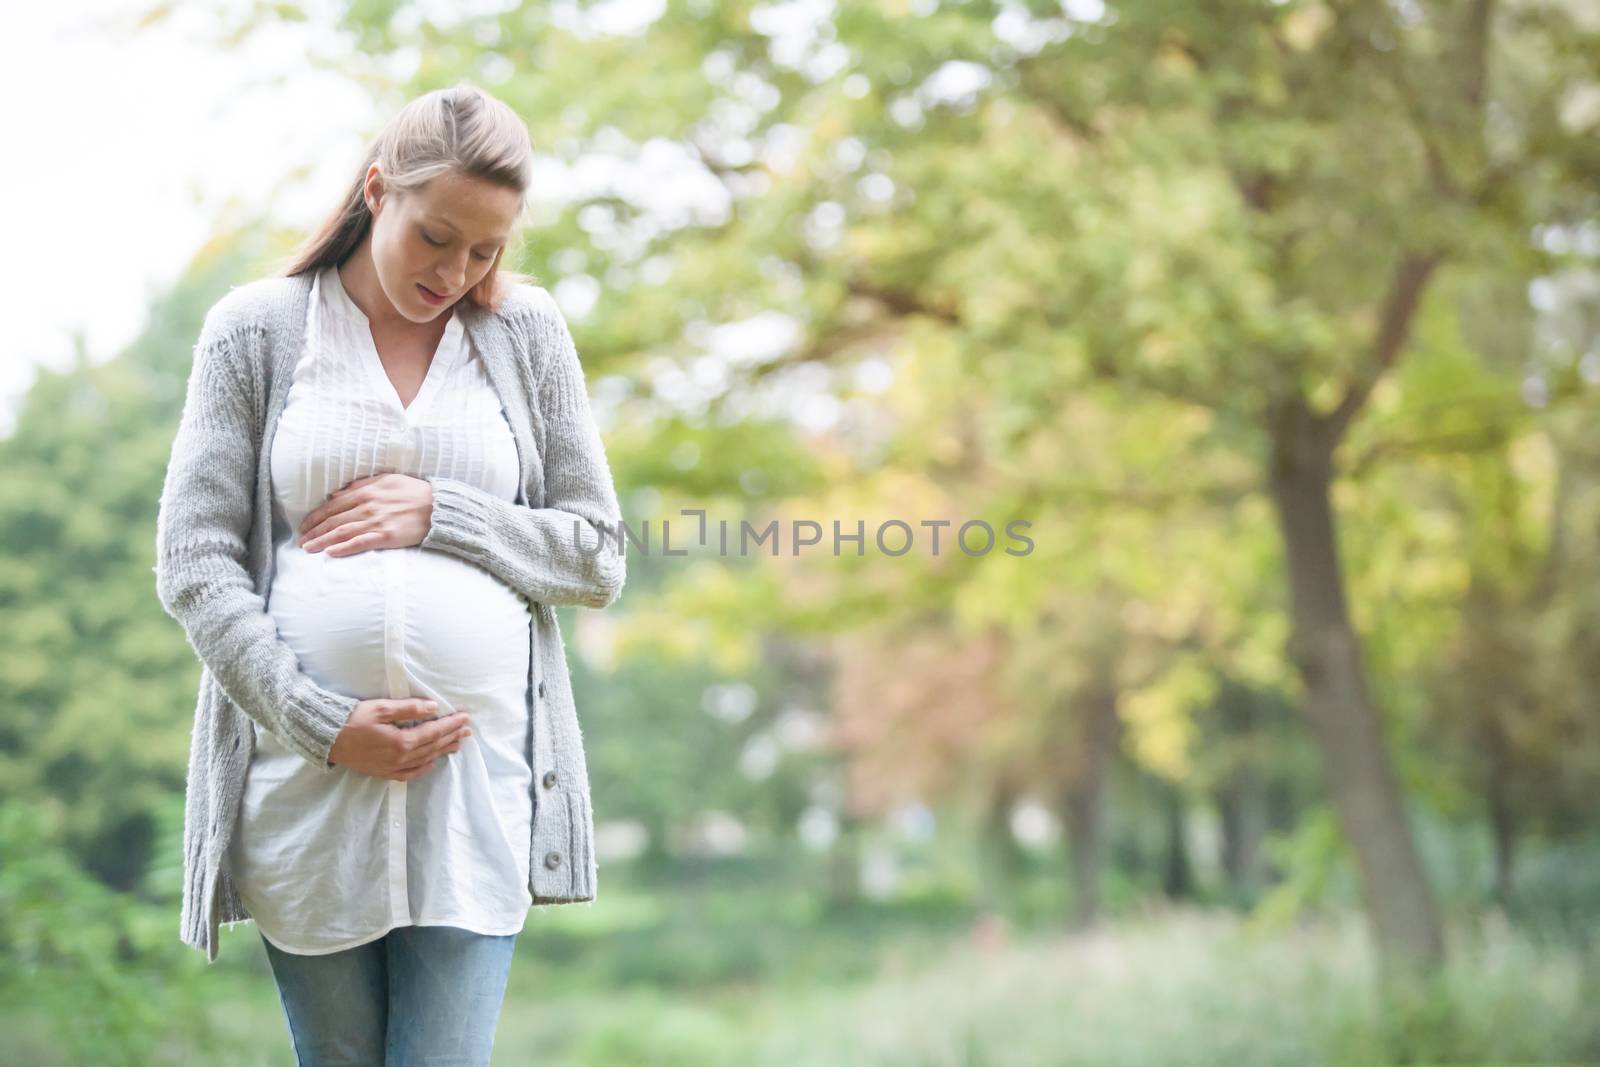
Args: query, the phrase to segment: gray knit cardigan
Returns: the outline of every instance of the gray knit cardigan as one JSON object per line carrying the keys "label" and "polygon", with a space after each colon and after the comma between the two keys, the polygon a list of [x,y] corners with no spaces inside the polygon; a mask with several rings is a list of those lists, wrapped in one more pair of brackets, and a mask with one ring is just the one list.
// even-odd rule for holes
{"label": "gray knit cardigan", "polygon": [[[210,308],[202,326],[160,499],[154,572],[157,594],[166,612],[181,624],[202,665],[187,774],[181,940],[216,961],[218,925],[250,919],[230,879],[226,858],[254,745],[252,719],[329,774],[328,750],[358,700],[386,695],[333,692],[306,675],[265,609],[275,563],[270,451],[303,337],[312,273],[259,279],[233,288]],[[571,334],[554,299],[541,286],[515,285],[497,310],[481,309],[464,298],[455,308],[495,390],[518,447],[521,481],[515,501],[507,502],[459,480],[432,476],[432,525],[419,547],[450,553],[495,575],[529,603],[533,619],[527,691],[534,806],[529,887],[535,905],[594,901],[597,877],[587,766],[555,606],[606,607],[618,597],[626,576],[619,504]]]}

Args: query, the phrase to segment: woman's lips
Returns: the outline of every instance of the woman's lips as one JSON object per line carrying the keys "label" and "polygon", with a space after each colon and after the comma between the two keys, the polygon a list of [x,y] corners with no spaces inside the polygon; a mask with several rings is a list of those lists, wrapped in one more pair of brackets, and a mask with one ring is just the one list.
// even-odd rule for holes
{"label": "woman's lips", "polygon": [[448,302],[449,298],[435,293],[426,287],[418,283],[417,287],[425,300],[432,304],[442,304]]}

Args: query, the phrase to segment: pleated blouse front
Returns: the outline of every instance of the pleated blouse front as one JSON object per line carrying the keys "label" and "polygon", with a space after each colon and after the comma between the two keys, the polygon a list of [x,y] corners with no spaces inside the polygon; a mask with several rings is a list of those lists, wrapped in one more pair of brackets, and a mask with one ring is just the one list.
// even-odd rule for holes
{"label": "pleated blouse front", "polygon": [[453,925],[489,935],[520,931],[532,902],[528,888],[532,809],[527,686],[532,618],[528,604],[485,569],[443,552],[413,547],[368,550],[342,557],[304,550],[295,542],[299,524],[310,511],[352,480],[387,471],[455,477],[511,501],[518,488],[516,443],[480,359],[453,313],[415,399],[403,406],[379,358],[367,318],[343,288],[336,268],[326,268],[314,280],[308,308],[306,340],[271,447],[276,565],[267,605],[281,636],[320,685],[360,698],[423,697],[437,701],[440,716],[465,706],[472,713],[473,736],[421,776],[404,783],[371,777],[341,766],[319,770],[259,725],[228,860],[240,897],[266,939],[286,951],[317,955],[355,947],[402,925]]}

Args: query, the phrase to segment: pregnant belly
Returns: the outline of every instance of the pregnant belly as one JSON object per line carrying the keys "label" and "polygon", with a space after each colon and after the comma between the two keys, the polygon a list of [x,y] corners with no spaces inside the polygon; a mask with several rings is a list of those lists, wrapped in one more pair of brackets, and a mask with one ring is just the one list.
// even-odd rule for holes
{"label": "pregnant belly", "polygon": [[417,548],[373,550],[344,557],[305,552],[293,545],[281,546],[267,606],[284,641],[296,652],[303,669],[325,687],[362,699],[415,696],[439,700],[441,713],[521,692],[528,676],[531,614],[519,596],[483,569],[442,552]]}

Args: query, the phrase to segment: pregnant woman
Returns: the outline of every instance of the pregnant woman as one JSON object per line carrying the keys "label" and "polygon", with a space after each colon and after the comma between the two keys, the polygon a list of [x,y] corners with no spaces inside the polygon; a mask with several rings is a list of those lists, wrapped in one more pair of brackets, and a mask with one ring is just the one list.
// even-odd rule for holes
{"label": "pregnant woman", "polygon": [[215,960],[218,925],[253,918],[269,960],[300,1064],[488,1063],[516,937],[531,906],[594,899],[593,831],[587,773],[554,606],[614,602],[624,579],[617,500],[568,328],[547,292],[498,267],[526,199],[531,148],[523,123],[500,101],[460,85],[412,101],[377,139],[346,201],[282,276],[237,287],[208,313],[162,495],[155,574],[163,605],[184,627],[203,664],[188,787],[183,939]]}

